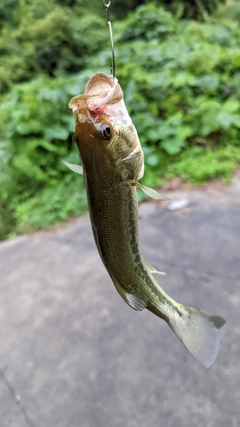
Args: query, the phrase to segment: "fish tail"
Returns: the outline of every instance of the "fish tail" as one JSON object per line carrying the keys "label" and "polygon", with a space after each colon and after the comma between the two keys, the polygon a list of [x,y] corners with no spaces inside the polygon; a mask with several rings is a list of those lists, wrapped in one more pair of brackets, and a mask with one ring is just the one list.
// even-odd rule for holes
{"label": "fish tail", "polygon": [[182,311],[178,310],[178,315],[174,315],[172,321],[170,318],[168,324],[194,358],[207,368],[213,363],[217,356],[219,348],[219,329],[225,324],[225,320],[221,317],[209,314],[202,310],[195,308],[182,306]]}

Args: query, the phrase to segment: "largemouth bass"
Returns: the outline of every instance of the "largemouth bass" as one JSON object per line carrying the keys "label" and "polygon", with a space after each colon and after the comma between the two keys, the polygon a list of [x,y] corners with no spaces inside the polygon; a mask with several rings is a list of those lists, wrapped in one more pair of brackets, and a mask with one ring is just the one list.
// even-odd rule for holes
{"label": "largemouth bass", "polygon": [[209,314],[202,310],[182,305],[178,303],[165,293],[153,276],[157,271],[145,261],[140,252],[139,245],[138,222],[138,205],[136,187],[140,188],[153,198],[163,198],[156,191],[140,185],[138,181],[144,174],[144,157],[138,135],[125,106],[123,98],[123,93],[117,79],[102,73],[98,73],[91,78],[87,84],[83,95],[77,96],[70,101],[69,106],[73,111],[75,119],[75,138],[79,152],[82,166],[65,164],[76,172],[84,174],[89,207],[90,217],[95,242],[101,258],[118,292],[127,304],[132,308],[139,311],[146,308],[165,321],[193,356],[206,367],[210,366],[217,356],[219,345],[219,330],[226,322],[221,317]]}

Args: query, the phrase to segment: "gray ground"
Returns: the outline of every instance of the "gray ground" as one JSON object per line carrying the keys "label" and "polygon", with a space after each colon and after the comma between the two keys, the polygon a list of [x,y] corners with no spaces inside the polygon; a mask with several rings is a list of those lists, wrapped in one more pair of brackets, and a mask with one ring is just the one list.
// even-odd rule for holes
{"label": "gray ground", "polygon": [[192,358],[165,323],[147,311],[134,312],[119,297],[102,265],[94,245],[88,218],[78,220],[65,228],[18,238],[0,245],[0,369],[0,427],[227,427],[238,427],[240,423],[240,293],[240,181],[236,178],[231,187],[219,192],[213,189],[205,192],[194,191],[170,195],[172,200],[188,196],[191,206],[171,213],[167,208],[167,203],[147,203],[140,206],[140,229],[142,250],[148,260],[157,268],[167,272],[166,277],[158,277],[164,289],[177,300],[186,304],[200,307],[225,317],[228,322],[223,329],[219,356],[213,365],[207,370]]}

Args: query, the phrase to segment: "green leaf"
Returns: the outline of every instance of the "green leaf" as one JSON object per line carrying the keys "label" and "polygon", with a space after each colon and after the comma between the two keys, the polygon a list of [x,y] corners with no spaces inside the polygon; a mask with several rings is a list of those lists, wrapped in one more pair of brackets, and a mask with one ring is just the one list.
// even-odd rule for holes
{"label": "green leaf", "polygon": [[219,114],[217,110],[209,110],[211,111],[206,111],[202,118],[202,125],[201,134],[203,135],[207,135],[211,133],[212,132],[219,130],[220,126],[218,120],[218,114]]}
{"label": "green leaf", "polygon": [[161,143],[161,147],[170,155],[175,155],[180,153],[185,144],[185,143],[183,140],[175,138],[171,138],[166,140]]}
{"label": "green leaf", "polygon": [[177,129],[176,135],[180,140],[184,140],[189,137],[189,136],[193,134],[193,132],[194,132],[192,127],[188,126],[185,126],[183,125],[178,128]]}
{"label": "green leaf", "polygon": [[49,127],[45,129],[44,134],[45,138],[49,140],[59,139],[60,140],[65,140],[68,138],[69,132],[67,128],[66,127],[56,126],[52,126],[54,127]]}
{"label": "green leaf", "polygon": [[240,101],[239,101],[236,99],[231,99],[231,98],[224,102],[222,106],[223,110],[227,112],[232,113],[236,112],[240,110]]}
{"label": "green leaf", "polygon": [[41,132],[42,130],[42,125],[40,121],[34,120],[32,119],[25,123],[26,122],[21,122],[17,124],[15,128],[16,132],[20,135],[29,135]]}
{"label": "green leaf", "polygon": [[57,152],[59,151],[59,147],[53,144],[46,139],[42,138],[43,139],[39,139],[38,144],[38,146],[40,146],[47,150],[47,151],[52,152]]}
{"label": "green leaf", "polygon": [[230,113],[223,110],[218,113],[217,118],[218,123],[220,124],[222,128],[226,130],[230,128],[234,121],[234,116]]}

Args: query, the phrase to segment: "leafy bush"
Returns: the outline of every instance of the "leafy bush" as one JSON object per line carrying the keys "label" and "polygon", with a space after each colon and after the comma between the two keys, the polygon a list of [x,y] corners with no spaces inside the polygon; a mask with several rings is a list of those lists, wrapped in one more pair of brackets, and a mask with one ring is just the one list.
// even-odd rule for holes
{"label": "leafy bush", "polygon": [[208,18],[208,16],[214,14],[216,10],[219,5],[224,3],[226,0],[180,0],[182,1],[176,0],[156,0],[156,2],[161,4],[168,8],[175,14],[180,18],[189,19],[193,19],[197,20],[202,21]]}
{"label": "leafy bush", "polygon": [[[227,146],[233,144],[239,147],[232,151],[232,157],[228,170],[222,167],[222,176],[226,177],[240,159],[237,154],[240,147],[240,75],[239,71],[240,59],[239,42],[240,44],[239,22],[224,20],[218,23],[179,22],[168,12],[149,4],[140,8],[125,21],[118,25],[118,40],[124,40],[124,44],[119,46],[117,59],[119,80],[125,87],[125,98],[131,115],[143,142],[147,147],[151,147],[150,154],[153,169],[164,163],[164,153],[172,157],[171,163],[175,164],[175,158],[184,150],[190,150],[194,147],[199,148],[202,155],[213,150],[211,155],[206,155],[209,160],[219,157],[216,150],[226,141]],[[199,182],[220,175],[220,167],[209,167],[209,173],[201,174],[192,180]],[[175,169],[176,172],[188,180],[193,176],[186,170],[183,174],[181,168]],[[170,161],[168,157],[161,175],[167,173]],[[158,23],[165,28],[161,38]],[[125,24],[130,25],[125,32]],[[136,26],[140,34],[136,34]]]}
{"label": "leafy bush", "polygon": [[82,7],[76,10],[58,4],[53,0],[36,0],[30,4],[23,2],[18,6],[19,18],[18,25],[14,24],[17,18],[12,17],[12,21],[7,22],[2,29],[0,40],[0,53],[2,57],[2,62],[0,68],[0,93],[4,93],[10,89],[13,83],[26,81],[37,76],[42,72],[49,76],[55,76],[67,72],[71,73],[83,70],[86,66],[90,55],[95,55],[105,46],[108,41],[108,33],[105,20],[101,17],[94,14],[90,14]]}
{"label": "leafy bush", "polygon": [[60,182],[54,185],[45,188],[38,192],[36,196],[25,200],[16,206],[13,214],[16,225],[14,231],[10,235],[15,236],[16,234],[49,227],[66,220],[70,217],[78,216],[86,212],[87,208],[87,204],[86,193],[84,189],[83,179],[74,174],[65,175]]}
{"label": "leafy bush", "polygon": [[[41,77],[23,85],[15,86],[13,90],[3,98],[0,107],[0,134],[4,136],[0,140],[0,210],[1,216],[0,235],[6,235],[14,228],[18,230],[23,229],[22,222],[26,230],[26,206],[29,206],[28,221],[30,226],[40,227],[40,223],[36,218],[44,211],[49,217],[41,218],[42,224],[49,225],[53,222],[50,217],[54,211],[55,221],[77,212],[70,205],[64,206],[67,192],[71,198],[71,193],[75,194],[70,186],[68,169],[62,164],[62,159],[77,163],[78,159],[77,151],[70,148],[74,126],[74,120],[68,106],[68,100],[76,93],[82,91],[87,77],[83,74],[70,79],[59,78],[54,80],[46,77]],[[51,205],[39,208],[39,203],[45,203]],[[60,188],[64,192],[60,196]],[[59,210],[57,214],[57,205]]]}
{"label": "leafy bush", "polygon": [[232,172],[236,166],[237,162],[240,162],[240,148],[229,145],[222,147],[215,151],[210,150],[206,150],[200,147],[192,147],[185,151],[179,156],[178,160],[169,165],[166,176],[168,179],[177,175],[182,177],[184,179],[197,184],[210,180],[214,177],[221,177],[225,182],[229,182],[232,175]]}
{"label": "leafy bush", "polygon": [[[114,24],[117,76],[124,91],[126,104],[140,137],[145,155],[146,172],[143,179],[146,186],[159,185],[165,177],[178,175],[187,180],[199,183],[220,176],[227,181],[240,159],[240,39],[238,15],[236,19],[227,20],[224,16],[220,19],[213,18],[205,23],[179,21],[169,11],[150,3],[138,8],[123,21]],[[38,15],[36,27],[30,25],[30,35],[36,37],[41,33],[44,43],[40,43],[33,61],[30,39],[22,24],[12,31],[17,37],[9,49],[15,49],[14,44],[23,39],[25,48],[23,58],[14,58],[17,77],[6,73],[5,67],[2,76],[12,82],[25,74],[26,78],[41,70],[41,75],[20,85],[15,85],[0,98],[0,237],[4,238],[10,234],[48,226],[81,212],[86,208],[86,199],[82,194],[83,182],[62,164],[63,159],[73,163],[79,162],[76,148],[70,147],[74,125],[72,114],[66,105],[72,96],[82,93],[89,77],[100,69],[109,73],[109,62],[111,55],[109,42],[102,51],[102,44],[105,34],[98,45],[95,39],[102,27],[91,26],[96,18],[90,15],[82,23],[85,27],[84,35],[77,27],[77,19],[73,24],[74,30],[68,33],[69,22],[65,34],[63,30],[67,14],[58,13],[62,20],[55,33],[57,4],[54,11],[48,15],[48,29],[45,34],[40,32],[42,15]],[[52,69],[47,60],[49,47],[49,59],[59,57],[54,79],[43,74],[43,70],[49,74]],[[78,48],[86,52],[75,61],[74,43],[78,44],[81,36],[81,42]],[[80,67],[81,60],[84,68],[77,74],[66,74],[66,70]],[[6,49],[4,30],[0,39],[0,48]],[[70,44],[63,49],[65,36]],[[33,9],[40,2],[34,2]]]}

